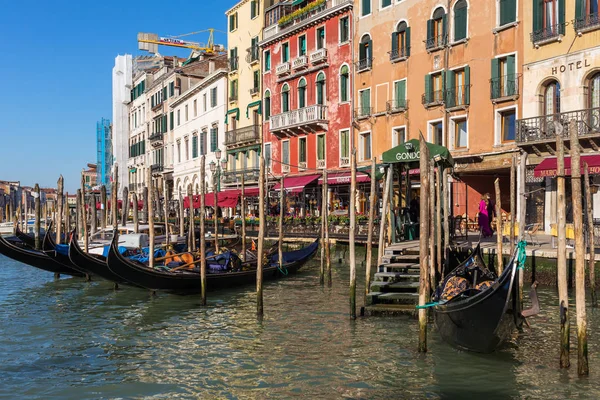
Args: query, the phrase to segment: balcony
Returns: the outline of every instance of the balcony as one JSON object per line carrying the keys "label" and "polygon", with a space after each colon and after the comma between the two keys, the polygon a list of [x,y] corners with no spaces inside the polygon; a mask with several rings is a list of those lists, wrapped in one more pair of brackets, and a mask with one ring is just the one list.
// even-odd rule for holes
{"label": "balcony", "polygon": [[560,40],[565,33],[565,29],[566,23],[562,23],[560,24],[552,25],[533,32],[529,35],[533,44],[537,47],[544,44]]}
{"label": "balcony", "polygon": [[386,111],[389,113],[395,113],[404,112],[407,108],[408,101],[405,99],[393,99],[395,100],[391,100],[386,103]]}
{"label": "balcony", "polygon": [[301,170],[305,170],[307,167],[307,162],[305,161],[300,161],[302,162],[298,162],[298,168]]}
{"label": "balcony", "polygon": [[285,62],[276,66],[276,74],[278,75],[282,75],[290,72],[290,64],[289,62]]}
{"label": "balcony", "polygon": [[155,132],[157,133],[152,133],[148,138],[153,148],[161,147],[163,143],[164,135],[163,133]]}
{"label": "balcony", "polygon": [[290,166],[285,164],[283,164],[281,165],[282,173],[289,173],[290,171]]}
{"label": "balcony", "polygon": [[408,58],[409,48],[410,47],[406,47],[404,48],[398,49],[388,52],[390,60],[392,63],[404,61]]}
{"label": "balcony", "polygon": [[439,35],[437,36],[433,36],[429,38],[424,41],[426,48],[427,51],[430,52],[436,51],[444,48],[447,42],[447,35]]}
{"label": "balcony", "polygon": [[350,165],[350,157],[340,157],[340,167],[349,167]]}
{"label": "balcony", "polygon": [[466,108],[469,104],[469,99],[470,85],[460,85],[446,90],[445,97],[445,102],[446,108],[450,109],[455,108]]}
{"label": "balcony", "polygon": [[270,131],[275,134],[280,133],[288,133],[293,134],[313,132],[325,129],[328,124],[327,115],[327,106],[321,105],[314,105],[275,115],[270,116]]}
{"label": "balcony", "polygon": [[160,103],[154,104],[151,108],[151,110],[154,112],[159,111],[157,110],[161,109],[162,105],[163,105],[163,101],[158,102]]}
{"label": "balcony", "polygon": [[256,63],[259,61],[260,49],[258,46],[252,46],[248,48],[247,47],[246,61],[247,63],[252,64]]}
{"label": "balcony", "polygon": [[592,14],[587,15],[582,18],[573,20],[573,24],[574,28],[577,33],[582,33],[600,28],[600,14],[596,12]]}
{"label": "balcony", "polygon": [[322,159],[323,160],[317,160],[317,169],[325,169],[326,164],[326,160]]}
{"label": "balcony", "polygon": [[303,55],[293,59],[292,64],[292,68],[295,69],[299,69],[308,67],[308,57],[305,55]]}
{"label": "balcony", "polygon": [[328,56],[326,48],[321,48],[310,54],[310,59],[311,63],[315,64],[323,62],[327,62],[327,56]]}
{"label": "balcony", "polygon": [[519,81],[521,77],[521,74],[511,74],[509,75],[501,76],[497,78],[490,79],[490,98],[494,104],[495,103],[505,101],[516,100],[519,96]]}
{"label": "balcony", "polygon": [[245,170],[235,171],[230,171],[222,172],[223,182],[225,184],[241,184],[242,174],[244,177],[244,183],[247,184],[258,182],[259,174],[259,168],[250,168]]}
{"label": "balcony", "polygon": [[442,90],[436,90],[438,91],[433,91],[426,93],[425,92],[422,96],[422,103],[426,108],[431,107],[438,106],[444,104],[444,96],[445,92]]}
{"label": "balcony", "polygon": [[362,59],[355,63],[356,73],[364,72],[372,69],[372,56],[368,58]]}
{"label": "balcony", "polygon": [[[586,109],[574,111],[517,120],[516,123],[516,141],[519,145],[536,144],[545,142],[549,144],[555,142],[557,133],[556,130],[557,125],[562,128],[562,137],[569,140],[570,134],[570,123],[574,118],[577,122],[577,132],[579,137],[589,139],[596,138],[600,138],[600,107],[598,108]],[[597,145],[592,145],[592,147],[597,147]]]}
{"label": "balcony", "polygon": [[238,100],[238,94],[236,93],[232,93],[234,94],[230,94],[230,96],[228,97],[229,103],[234,102]]}
{"label": "balcony", "polygon": [[356,109],[355,108],[354,116],[355,114],[355,119],[365,119],[372,115],[373,113],[373,108],[371,107],[360,107]]}
{"label": "balcony", "polygon": [[158,173],[159,173],[163,172],[164,168],[163,164],[156,163],[158,164],[153,164],[151,167],[151,171],[153,174]]}
{"label": "balcony", "polygon": [[253,125],[245,127],[232,130],[226,131],[225,136],[225,145],[230,148],[235,147],[251,144],[259,143],[260,137],[260,133],[261,129],[260,125]]}
{"label": "balcony", "polygon": [[259,93],[260,89],[258,87],[254,87],[250,89],[249,88],[249,92],[251,96],[257,95]]}
{"label": "balcony", "polygon": [[229,72],[234,72],[238,70],[238,65],[239,67],[238,57],[234,57],[229,59]]}

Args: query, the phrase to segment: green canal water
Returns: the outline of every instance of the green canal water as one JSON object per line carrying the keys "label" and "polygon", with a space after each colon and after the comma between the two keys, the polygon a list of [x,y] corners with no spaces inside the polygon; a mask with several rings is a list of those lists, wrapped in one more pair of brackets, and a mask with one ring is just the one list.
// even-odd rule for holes
{"label": "green canal water", "polygon": [[[162,293],[152,298],[147,291],[126,287],[116,292],[108,282],[88,282],[74,278],[54,280],[52,275],[12,261],[0,256],[0,398],[78,399],[147,398],[151,399],[216,398],[240,399],[261,398],[468,399],[600,399],[599,363],[600,341],[596,333],[600,320],[600,312],[588,309],[589,343],[591,377],[582,379],[576,376],[576,350],[572,352],[572,369],[564,371],[557,369],[558,316],[554,289],[539,290],[543,313],[531,321],[532,326],[501,351],[491,355],[478,355],[455,350],[441,341],[434,328],[429,331],[430,352],[424,354],[417,353],[417,321],[404,318],[361,318],[352,322],[348,317],[348,268],[346,264],[334,264],[334,286],[322,288],[318,282],[319,263],[315,259],[297,275],[265,285],[265,319],[259,323],[255,316],[255,298],[252,287],[210,294],[210,305],[203,309],[195,296],[180,297]],[[359,279],[365,269],[359,268]]]}

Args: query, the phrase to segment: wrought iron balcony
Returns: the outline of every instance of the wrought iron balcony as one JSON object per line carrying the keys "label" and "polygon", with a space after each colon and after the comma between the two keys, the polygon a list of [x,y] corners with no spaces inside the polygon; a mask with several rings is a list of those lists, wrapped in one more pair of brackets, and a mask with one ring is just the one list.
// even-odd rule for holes
{"label": "wrought iron balcony", "polygon": [[225,184],[241,184],[243,174],[244,178],[244,184],[257,182],[259,177],[259,168],[248,168],[248,169],[236,171],[230,171],[222,172],[223,182]]}
{"label": "wrought iron balcony", "polygon": [[311,63],[316,64],[322,62],[326,62],[327,60],[327,49],[325,48],[321,48],[310,54],[310,59]]}
{"label": "wrought iron balcony", "polygon": [[362,106],[355,109],[355,119],[362,119],[367,118],[373,114],[373,108],[371,107],[366,107]]}
{"label": "wrought iron balcony", "polygon": [[248,48],[247,49],[246,62],[250,63],[251,64],[259,61],[260,49],[258,46],[252,46]]}
{"label": "wrought iron balcony", "polygon": [[469,94],[470,86],[466,85],[460,85],[446,90],[445,97],[445,102],[446,108],[461,107],[467,106],[469,103]]}
{"label": "wrought iron balcony", "polygon": [[260,138],[260,133],[261,129],[260,125],[253,125],[249,126],[232,130],[226,131],[225,136],[225,146],[237,146],[258,143]]}
{"label": "wrought iron balcony", "polygon": [[152,145],[153,146],[158,143],[158,145],[163,144],[161,143],[163,140],[164,134],[159,132],[155,132],[150,135],[149,138],[148,138]]}
{"label": "wrought iron balcony", "polygon": [[306,55],[302,55],[298,57],[294,59],[293,58],[292,65],[293,69],[297,69],[304,68],[308,67],[308,58]]}
{"label": "wrought iron balcony", "polygon": [[445,92],[442,90],[438,90],[436,91],[431,91],[422,95],[422,104],[426,107],[430,107],[440,105],[444,103],[444,96]]}
{"label": "wrought iron balcony", "polygon": [[229,102],[234,102],[238,100],[238,95],[237,93],[233,93],[229,95]]}
{"label": "wrought iron balcony", "polygon": [[409,57],[408,56],[409,47],[403,47],[405,48],[401,48],[388,52],[390,59],[391,62],[397,62],[405,60]]}
{"label": "wrought iron balcony", "polygon": [[367,57],[369,58],[362,59],[355,63],[356,72],[361,73],[359,72],[364,72],[370,70],[372,67],[372,62],[373,58],[371,57]]}
{"label": "wrought iron balcony", "polygon": [[491,79],[490,80],[490,96],[491,100],[496,101],[508,100],[513,99],[519,96],[519,81],[522,75],[520,74],[510,74]]}
{"label": "wrought iron balcony", "polygon": [[258,94],[260,89],[258,87],[254,87],[250,89],[249,88],[249,92],[251,95],[255,95]]}
{"label": "wrought iron balcony", "polygon": [[318,104],[275,115],[271,115],[270,120],[270,129],[272,133],[286,132],[293,133],[304,133],[324,129],[328,123],[327,106]]}
{"label": "wrought iron balcony", "polygon": [[285,62],[276,66],[276,74],[278,75],[282,75],[290,72],[290,64],[289,62]]}
{"label": "wrought iron balcony", "polygon": [[164,168],[163,164],[158,163],[151,165],[151,172],[154,173],[159,173],[163,171],[164,169]]}
{"label": "wrought iron balcony", "polygon": [[586,109],[574,111],[517,120],[516,123],[516,143],[521,144],[547,142],[554,142],[556,139],[556,127],[555,122],[562,127],[562,136],[567,140],[570,136],[570,123],[574,118],[577,122],[577,132],[580,137],[585,136],[596,135],[600,136],[600,107],[598,108]]}
{"label": "wrought iron balcony", "polygon": [[436,35],[438,36],[433,36],[424,40],[425,46],[426,46],[426,50],[430,52],[438,50],[444,48],[444,47],[447,43],[447,35]]}
{"label": "wrought iron balcony", "polygon": [[561,36],[565,34],[565,29],[566,23],[561,23],[542,28],[542,29],[535,31],[530,34],[531,40],[534,45],[538,45],[556,40]]}
{"label": "wrought iron balcony", "polygon": [[391,100],[386,103],[386,109],[388,113],[394,113],[406,111],[408,102],[406,99],[393,99],[395,100]]}
{"label": "wrought iron balcony", "polygon": [[582,32],[600,28],[600,15],[597,11],[596,13],[590,14],[578,19],[573,20],[573,25],[576,32]]}

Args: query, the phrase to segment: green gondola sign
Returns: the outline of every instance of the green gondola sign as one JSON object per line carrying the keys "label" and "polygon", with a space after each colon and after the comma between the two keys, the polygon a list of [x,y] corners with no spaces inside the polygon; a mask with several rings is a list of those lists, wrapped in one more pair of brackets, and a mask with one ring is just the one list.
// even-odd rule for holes
{"label": "green gondola sign", "polygon": [[[383,153],[382,160],[385,163],[418,163],[420,158],[420,141],[417,139],[412,139]],[[437,164],[443,164],[446,166],[450,166],[455,165],[449,150],[443,146],[427,142],[426,144],[429,150],[430,155],[430,159],[435,159]]]}

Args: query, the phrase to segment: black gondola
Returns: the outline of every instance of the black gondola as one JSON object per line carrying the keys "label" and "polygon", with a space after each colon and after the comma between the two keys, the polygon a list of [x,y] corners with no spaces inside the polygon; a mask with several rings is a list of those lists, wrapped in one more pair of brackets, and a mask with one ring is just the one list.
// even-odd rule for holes
{"label": "black gondola", "polygon": [[33,249],[35,248],[35,238],[34,236],[21,231],[18,226],[15,229],[15,236],[25,244]]}
{"label": "black gondola", "polygon": [[74,232],[71,236],[68,250],[69,258],[74,265],[81,270],[85,271],[89,274],[96,275],[104,279],[117,283],[123,283],[125,280],[111,271],[108,267],[104,256],[87,253],[82,250],[77,241],[75,233]]}
{"label": "black gondola", "polygon": [[57,262],[43,252],[28,248],[23,242],[17,243],[8,240],[0,235],[0,253],[7,257],[25,264],[50,272],[61,274],[76,276],[81,276],[80,273]]}
{"label": "black gondola", "polygon": [[57,245],[54,240],[51,233],[51,229],[49,229],[44,236],[42,243],[42,251],[49,257],[57,263],[62,265],[67,268],[75,272],[77,276],[85,276],[89,279],[90,274],[85,271],[74,264],[70,259],[68,253],[68,245]]}
{"label": "black gondola", "polygon": [[[479,244],[470,257],[452,272],[438,287],[433,297],[434,304],[433,308],[435,323],[440,334],[445,341],[458,348],[465,350],[482,353],[489,353],[495,350],[508,339],[514,330],[522,324],[523,319],[521,315],[520,304],[518,296],[518,258],[516,253],[500,277],[487,269],[481,255]],[[448,298],[449,291],[451,287],[457,288],[456,294]]]}
{"label": "black gondola", "polygon": [[[140,262],[131,260],[120,254],[115,237],[111,244],[107,260],[107,265],[112,272],[133,284],[152,290],[164,290],[179,293],[192,293],[201,291],[200,275],[197,271],[186,271],[182,270],[174,272],[157,269],[152,269]],[[265,280],[278,278],[297,271],[300,267],[314,255],[318,247],[318,239],[309,246],[297,251],[284,253],[284,264],[281,270],[270,256],[268,264],[263,268],[263,276]],[[232,287],[256,282],[256,269],[252,269],[233,272],[207,273],[206,277],[208,290]],[[247,267],[256,266],[256,260],[245,263]]]}

